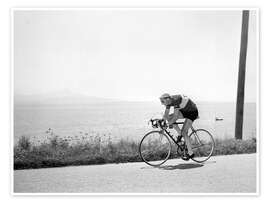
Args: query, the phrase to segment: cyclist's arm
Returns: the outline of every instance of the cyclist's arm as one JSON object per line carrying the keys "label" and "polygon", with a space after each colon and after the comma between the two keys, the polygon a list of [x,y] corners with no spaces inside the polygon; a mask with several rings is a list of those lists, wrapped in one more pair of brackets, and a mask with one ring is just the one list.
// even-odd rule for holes
{"label": "cyclist's arm", "polygon": [[163,119],[168,121],[169,117],[170,107],[166,107],[163,117]]}
{"label": "cyclist's arm", "polygon": [[169,125],[174,124],[172,123],[176,122],[177,118],[178,120],[179,109],[180,108],[176,107],[175,106],[173,116],[171,120],[169,121],[168,122]]}

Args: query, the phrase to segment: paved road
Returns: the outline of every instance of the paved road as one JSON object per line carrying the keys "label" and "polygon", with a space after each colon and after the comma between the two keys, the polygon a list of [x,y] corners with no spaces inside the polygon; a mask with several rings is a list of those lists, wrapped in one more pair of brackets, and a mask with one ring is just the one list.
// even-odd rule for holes
{"label": "paved road", "polygon": [[213,157],[203,165],[198,164],[192,161],[186,162],[180,159],[175,159],[167,161],[163,167],[155,168],[148,166],[144,163],[134,163],[114,164],[66,167],[57,168],[26,170],[18,170],[14,171],[14,192],[17,193],[74,193],[102,193],[100,192],[113,193],[115,192],[120,193],[161,193],[165,192],[182,193],[189,193],[193,192],[198,193],[256,193],[256,154],[248,154],[246,155],[241,155],[219,156]]}

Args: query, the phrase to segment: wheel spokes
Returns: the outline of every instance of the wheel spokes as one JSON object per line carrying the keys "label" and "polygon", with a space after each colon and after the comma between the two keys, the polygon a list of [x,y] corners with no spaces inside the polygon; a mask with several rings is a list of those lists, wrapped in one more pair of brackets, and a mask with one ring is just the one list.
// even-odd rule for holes
{"label": "wheel spokes", "polygon": [[190,135],[190,139],[192,147],[193,152],[195,155],[196,156],[192,159],[195,161],[199,162],[203,162],[207,160],[212,154],[214,146],[214,142],[212,137],[210,133],[208,131],[200,129],[201,130],[197,130]]}
{"label": "wheel spokes", "polygon": [[162,133],[155,131],[152,132],[147,134],[143,139],[140,144],[140,154],[142,159],[148,164],[153,166],[157,166],[160,165],[166,161],[169,157],[171,149],[171,144],[167,136]]}

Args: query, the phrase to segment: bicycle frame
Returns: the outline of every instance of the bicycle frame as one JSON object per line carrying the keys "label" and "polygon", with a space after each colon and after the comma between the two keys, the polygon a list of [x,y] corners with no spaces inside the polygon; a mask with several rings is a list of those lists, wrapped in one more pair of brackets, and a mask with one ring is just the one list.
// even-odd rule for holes
{"label": "bicycle frame", "polygon": [[[181,146],[177,143],[177,139],[176,141],[173,136],[172,136],[170,132],[165,129],[162,129],[162,131],[164,131],[173,141],[181,150],[183,150]],[[192,125],[191,127],[191,131],[192,131],[191,135],[193,132],[195,136],[201,146],[201,142],[196,133],[194,133],[196,131]],[[172,124],[175,124],[180,125],[178,124],[182,125],[185,123],[183,122],[176,122]],[[182,135],[181,136],[182,138]]]}

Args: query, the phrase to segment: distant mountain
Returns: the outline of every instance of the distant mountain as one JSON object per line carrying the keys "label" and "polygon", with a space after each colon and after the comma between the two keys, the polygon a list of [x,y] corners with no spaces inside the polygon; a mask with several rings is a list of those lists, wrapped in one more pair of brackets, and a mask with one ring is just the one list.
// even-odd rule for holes
{"label": "distant mountain", "polygon": [[53,104],[57,105],[66,104],[64,105],[71,104],[87,104],[100,103],[115,102],[119,100],[117,100],[109,99],[96,97],[80,94],[68,92],[64,91],[66,92],[60,91],[62,92],[56,92],[48,94],[33,94],[29,95],[23,94],[18,94],[14,95],[14,103],[17,104],[46,104],[53,105]]}

